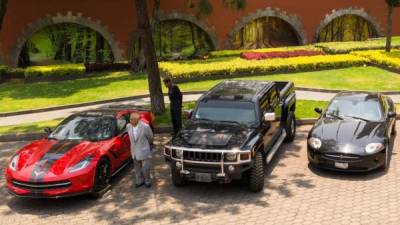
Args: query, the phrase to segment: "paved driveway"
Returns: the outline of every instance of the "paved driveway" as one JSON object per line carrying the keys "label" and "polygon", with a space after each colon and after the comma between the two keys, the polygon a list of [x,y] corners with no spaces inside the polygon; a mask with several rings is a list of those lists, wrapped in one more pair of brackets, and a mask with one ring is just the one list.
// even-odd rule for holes
{"label": "paved driveway", "polygon": [[[105,197],[97,201],[82,197],[58,200],[32,200],[13,198],[6,193],[3,176],[0,181],[0,224],[14,225],[23,224],[69,224],[73,225],[82,224],[200,224],[347,224],[400,224],[400,163],[398,142],[396,142],[391,167],[388,173],[382,172],[375,172],[367,174],[340,174],[315,170],[308,168],[306,154],[306,136],[310,126],[299,127],[298,137],[295,142],[284,146],[268,168],[267,185],[263,192],[256,194],[248,192],[245,186],[238,183],[224,185],[192,183],[183,188],[176,188],[171,185],[168,167],[164,164],[159,150],[154,156],[156,184],[151,190],[144,188],[134,189],[133,182],[132,167],[128,168],[113,181],[113,188]],[[2,173],[8,159],[15,149],[25,143],[0,144],[0,160]],[[156,142],[163,143],[168,137],[159,135]]]}

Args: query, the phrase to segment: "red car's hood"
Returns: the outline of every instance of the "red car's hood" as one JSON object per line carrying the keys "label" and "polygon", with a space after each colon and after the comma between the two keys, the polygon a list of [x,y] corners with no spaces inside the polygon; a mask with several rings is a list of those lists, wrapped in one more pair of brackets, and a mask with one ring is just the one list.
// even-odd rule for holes
{"label": "red car's hood", "polygon": [[104,143],[100,142],[79,141],[63,140],[60,141],[56,140],[51,140],[44,139],[35,141],[30,144],[19,151],[20,158],[17,166],[17,170],[15,174],[15,178],[20,180],[34,182],[42,182],[44,178],[51,180],[64,174],[67,173],[69,168],[89,156],[94,154]]}

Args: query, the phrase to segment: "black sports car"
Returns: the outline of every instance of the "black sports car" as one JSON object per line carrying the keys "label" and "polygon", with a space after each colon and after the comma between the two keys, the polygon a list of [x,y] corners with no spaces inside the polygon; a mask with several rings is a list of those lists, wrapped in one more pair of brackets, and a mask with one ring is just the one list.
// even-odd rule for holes
{"label": "black sports car", "polygon": [[395,136],[396,111],[392,100],[388,97],[379,93],[357,92],[343,92],[336,95],[331,101],[325,111],[319,108],[314,110],[321,115],[311,130],[308,137],[308,158],[311,165],[321,168],[344,171],[367,171],[379,168],[386,169],[389,167],[391,152],[391,142]]}

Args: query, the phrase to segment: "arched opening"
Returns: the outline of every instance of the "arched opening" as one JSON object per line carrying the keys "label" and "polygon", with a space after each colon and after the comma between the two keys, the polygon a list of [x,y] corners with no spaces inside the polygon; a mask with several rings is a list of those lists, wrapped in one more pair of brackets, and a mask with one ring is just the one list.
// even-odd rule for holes
{"label": "arched opening", "polygon": [[114,61],[114,57],[110,45],[100,33],[86,26],[74,23],[60,23],[47,26],[39,30],[29,37],[21,49],[18,59],[18,66],[22,67],[38,65],[44,65],[70,63],[92,63],[96,62],[101,63]]}
{"label": "arched opening", "polygon": [[293,46],[300,45],[301,41],[297,32],[293,27],[293,26],[286,21],[277,17],[268,16],[264,17],[258,18],[247,23],[240,29],[237,32],[233,33],[233,36],[231,45],[232,49],[244,49],[265,48],[285,46]]}
{"label": "arched opening", "polygon": [[369,21],[361,16],[352,14],[346,14],[333,19],[328,23],[322,27],[317,35],[316,42],[327,42],[350,41],[362,41],[366,40],[370,38],[375,38],[379,37],[379,33],[377,29],[374,24]]}
{"label": "arched opening", "polygon": [[[210,51],[215,49],[213,42],[207,32],[206,32],[199,26],[189,21],[177,19],[162,20],[153,32],[153,36],[157,57],[161,60],[170,60],[181,59],[196,58],[204,56]],[[140,59],[142,54],[143,54],[140,41],[136,37],[133,43],[132,50],[132,56],[136,59]]]}

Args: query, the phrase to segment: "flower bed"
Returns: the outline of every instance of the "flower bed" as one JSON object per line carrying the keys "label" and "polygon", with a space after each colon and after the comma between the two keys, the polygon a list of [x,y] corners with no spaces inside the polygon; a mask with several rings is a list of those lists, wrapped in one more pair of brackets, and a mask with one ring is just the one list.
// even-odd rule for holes
{"label": "flower bed", "polygon": [[391,52],[386,52],[382,50],[372,50],[370,51],[360,51],[352,52],[351,54],[353,55],[367,58],[370,62],[378,65],[387,67],[392,68],[397,70],[400,69],[400,50],[394,50]]}
{"label": "flower bed", "polygon": [[57,76],[58,76],[81,75],[85,73],[86,69],[84,65],[82,64],[60,64],[60,65],[38,66],[29,67],[24,70],[24,74],[26,78],[44,77]]}
{"label": "flower bed", "polygon": [[[331,54],[340,54],[349,53],[353,51],[367,50],[371,50],[384,49],[386,45],[386,39],[377,39],[373,40],[366,41],[346,42],[335,42],[319,43],[315,44],[315,46],[320,48],[325,52]],[[400,48],[400,37],[396,37],[392,39],[392,44],[393,48]]]}
{"label": "flower bed", "polygon": [[248,60],[260,60],[264,59],[281,58],[299,57],[302,56],[309,56],[324,55],[324,52],[323,52],[319,50],[296,50],[295,51],[291,51],[263,52],[242,52],[240,55],[241,58]]}
{"label": "flower bed", "polygon": [[250,52],[248,51],[255,52],[286,52],[300,50],[320,50],[320,49],[310,45],[306,46],[294,46],[288,47],[272,48],[252,49],[231,50],[227,50],[213,51],[209,53],[209,57],[212,58],[234,57],[238,57],[244,52]]}
{"label": "flower bed", "polygon": [[214,76],[228,76],[244,74],[267,73],[281,71],[303,71],[323,69],[340,68],[352,66],[358,66],[363,65],[369,62],[369,59],[358,56],[346,54],[347,55],[324,55],[305,57],[281,58],[277,58],[265,60],[251,61],[238,58],[230,58],[225,60],[215,61],[207,60],[191,62],[192,61],[166,62],[160,62],[159,64],[160,70],[164,76],[167,76],[179,79],[183,79],[200,78]]}

